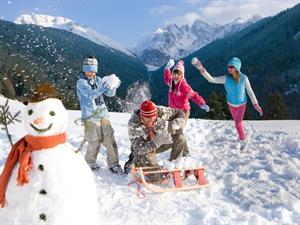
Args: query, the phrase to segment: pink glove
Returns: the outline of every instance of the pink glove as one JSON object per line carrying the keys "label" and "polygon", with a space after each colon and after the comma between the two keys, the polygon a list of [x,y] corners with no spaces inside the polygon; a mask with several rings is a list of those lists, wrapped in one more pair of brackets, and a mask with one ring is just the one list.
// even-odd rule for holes
{"label": "pink glove", "polygon": [[206,70],[205,67],[204,67],[199,59],[195,57],[193,57],[191,62],[193,66],[199,70],[201,74],[205,73]]}
{"label": "pink glove", "polygon": [[255,108],[258,113],[259,111],[260,116],[264,115],[263,114],[263,111],[261,107],[257,104],[254,104],[254,108]]}

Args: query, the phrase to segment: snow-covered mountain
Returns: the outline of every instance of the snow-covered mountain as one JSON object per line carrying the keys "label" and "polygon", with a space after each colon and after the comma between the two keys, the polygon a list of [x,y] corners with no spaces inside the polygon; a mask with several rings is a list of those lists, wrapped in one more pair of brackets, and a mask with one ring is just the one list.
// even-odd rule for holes
{"label": "snow-covered mountain", "polygon": [[184,57],[193,52],[213,41],[233,34],[254,23],[262,17],[255,15],[253,17],[245,21],[240,18],[235,19],[231,22],[224,25],[210,24],[199,19],[195,20],[191,26],[187,25],[177,26],[179,25],[173,24],[169,25],[164,28],[159,28],[152,34],[139,42],[133,49],[138,56],[143,60],[145,64],[157,66],[163,65],[169,57],[177,59]]}
{"label": "snow-covered mountain", "polygon": [[61,17],[54,17],[49,15],[35,14],[23,14],[16,18],[14,22],[18,24],[32,24],[45,27],[49,27],[61,29],[69,31],[86,38],[100,45],[104,46],[113,50],[119,51],[131,56],[135,57],[135,55],[129,50],[120,44],[112,40],[108,37],[86,26],[78,24],[78,23],[67,18]]}

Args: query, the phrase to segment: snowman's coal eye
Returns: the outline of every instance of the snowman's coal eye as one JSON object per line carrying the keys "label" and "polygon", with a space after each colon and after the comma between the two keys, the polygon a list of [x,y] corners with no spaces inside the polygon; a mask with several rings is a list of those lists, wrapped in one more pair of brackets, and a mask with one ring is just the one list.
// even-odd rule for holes
{"label": "snowman's coal eye", "polygon": [[53,111],[49,111],[51,112],[49,113],[51,116],[55,116],[57,114]]}
{"label": "snowman's coal eye", "polygon": [[29,110],[28,111],[28,115],[32,115],[33,114],[33,110],[31,109]]}

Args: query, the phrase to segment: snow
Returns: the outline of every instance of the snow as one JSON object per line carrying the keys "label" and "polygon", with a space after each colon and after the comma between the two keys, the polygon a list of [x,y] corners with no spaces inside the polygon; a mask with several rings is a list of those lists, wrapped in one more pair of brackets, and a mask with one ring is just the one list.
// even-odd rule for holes
{"label": "snow", "polygon": [[103,83],[105,83],[105,87],[106,86],[110,89],[116,89],[120,86],[121,82],[119,78],[114,74],[111,74],[111,75],[103,77],[101,81]]}
{"label": "snow", "polygon": [[148,71],[150,72],[155,71],[159,69],[161,67],[148,64],[145,64],[145,65],[147,69],[147,71]]}
{"label": "snow", "polygon": [[23,14],[16,18],[15,21],[16,24],[32,24],[44,27],[49,27],[61,29],[69,31],[86,38],[96,43],[106,47],[111,48],[115,50],[120,51],[132,57],[135,57],[133,53],[119,43],[110,39],[110,38],[86,26],[81,25],[74,21],[70,19],[62,17],[54,17],[49,15],[37,14]]}
{"label": "snow", "polygon": [[[74,147],[67,143],[61,143],[50,149],[42,151],[35,151],[31,153],[31,157],[33,164],[33,168],[28,172],[29,182],[21,186],[17,186],[17,179],[19,172],[19,166],[17,163],[13,170],[7,188],[5,197],[7,201],[4,208],[0,210],[0,224],[8,224],[12,225],[25,224],[65,224],[63,225],[99,224],[99,220],[96,187],[93,174],[80,153],[76,155]],[[24,133],[35,136],[48,136],[60,134],[65,132],[68,119],[68,114],[61,101],[57,99],[50,98],[43,101],[34,103],[29,103],[23,115],[24,127]],[[41,220],[42,215],[46,221]],[[87,193],[82,194],[83,190]]]}
{"label": "snow", "polygon": [[[203,47],[216,39],[221,39],[242,29],[257,21],[262,18],[256,14],[247,20],[244,20],[240,17],[224,25],[218,24],[208,23],[200,19],[196,19],[190,27],[188,24],[183,25],[171,24],[163,28],[159,28],[149,35],[140,40],[133,49],[137,55],[141,57],[145,64],[156,66],[162,66],[166,62],[168,58],[180,59]],[[162,55],[164,56],[165,60],[161,59]],[[158,54],[156,58],[153,54]]]}
{"label": "snow", "polygon": [[165,32],[165,30],[161,28],[159,28],[153,33],[156,33],[161,34]]}
{"label": "snow", "polygon": [[[186,225],[203,224],[259,224],[263,225],[286,224],[300,224],[300,196],[299,192],[300,186],[300,121],[245,121],[244,124],[247,132],[250,137],[250,147],[246,152],[240,153],[233,121],[216,121],[197,119],[189,119],[185,131],[186,136],[191,153],[191,157],[196,162],[201,162],[205,168],[209,184],[206,188],[192,191],[158,194],[154,194],[142,187],[146,195],[143,200],[136,197],[136,187],[127,185],[131,180],[131,176],[122,176],[112,175],[107,168],[105,148],[101,147],[98,160],[101,169],[93,175],[97,183],[98,203],[98,212],[103,224],[182,224]],[[119,150],[120,164],[124,164],[130,152],[130,144],[127,132],[127,123],[130,117],[129,113],[110,113],[111,120]],[[83,139],[83,127],[73,122],[80,117],[80,111],[68,111],[69,121],[67,130],[69,143],[78,148]],[[1,129],[0,138],[0,165],[2,165],[9,151],[10,147],[5,135]],[[15,141],[19,139],[25,132],[20,122],[9,127]],[[17,102],[10,101],[12,111],[23,110],[23,105]],[[159,162],[164,162],[168,157],[169,151],[158,155]],[[0,105],[5,101],[1,96]],[[86,144],[82,153],[85,154]]]}

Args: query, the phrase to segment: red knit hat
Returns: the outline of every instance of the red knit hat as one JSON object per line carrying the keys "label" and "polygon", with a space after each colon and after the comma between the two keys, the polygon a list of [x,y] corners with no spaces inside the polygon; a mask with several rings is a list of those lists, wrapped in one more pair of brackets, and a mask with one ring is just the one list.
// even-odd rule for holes
{"label": "red knit hat", "polygon": [[172,71],[177,70],[181,71],[184,76],[185,71],[184,64],[185,63],[181,60],[179,60],[173,69],[174,70]]}
{"label": "red knit hat", "polygon": [[147,117],[147,118],[156,117],[157,115],[157,109],[155,104],[149,100],[144,101],[141,105],[140,110],[140,116]]}

